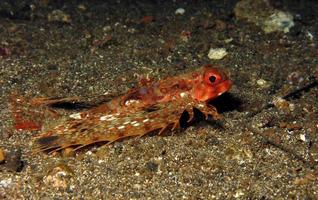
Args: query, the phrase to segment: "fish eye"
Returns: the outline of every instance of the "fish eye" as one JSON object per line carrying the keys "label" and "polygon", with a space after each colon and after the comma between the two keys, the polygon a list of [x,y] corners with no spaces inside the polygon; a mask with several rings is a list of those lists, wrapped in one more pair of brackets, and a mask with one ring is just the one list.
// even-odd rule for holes
{"label": "fish eye", "polygon": [[209,78],[210,83],[214,83],[216,81],[216,77],[213,75],[212,74]]}

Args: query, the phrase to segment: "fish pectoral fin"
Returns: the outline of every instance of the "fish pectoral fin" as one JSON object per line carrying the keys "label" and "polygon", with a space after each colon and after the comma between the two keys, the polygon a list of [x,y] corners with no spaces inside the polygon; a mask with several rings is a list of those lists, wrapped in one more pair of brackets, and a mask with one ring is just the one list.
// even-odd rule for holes
{"label": "fish pectoral fin", "polygon": [[218,120],[222,119],[223,118],[222,115],[220,115],[217,111],[217,110],[214,106],[207,104],[201,104],[195,108],[197,109],[204,114],[206,121],[210,115],[213,119]]}

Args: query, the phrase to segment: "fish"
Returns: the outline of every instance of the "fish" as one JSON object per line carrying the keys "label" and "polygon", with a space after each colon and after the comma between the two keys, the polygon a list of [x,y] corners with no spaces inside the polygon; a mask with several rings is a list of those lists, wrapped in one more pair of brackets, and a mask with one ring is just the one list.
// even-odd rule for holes
{"label": "fish", "polygon": [[[36,147],[39,151],[56,152],[67,148],[71,148],[75,151],[84,147],[100,143],[110,144],[122,139],[132,137],[141,137],[155,131],[160,135],[166,131],[173,131],[181,128],[184,123],[187,124],[194,120],[195,114],[195,109],[199,110],[203,114],[206,119],[210,116],[215,119],[220,119],[221,117],[216,108],[209,103],[209,101],[216,98],[224,93],[228,92],[232,85],[232,82],[226,72],[209,64],[206,64],[193,71],[180,75],[167,77],[158,81],[152,81],[148,79],[142,79],[138,87],[131,89],[122,95],[114,98],[95,107],[70,115],[68,119],[41,133],[35,140]],[[181,123],[181,118],[186,121]]]}

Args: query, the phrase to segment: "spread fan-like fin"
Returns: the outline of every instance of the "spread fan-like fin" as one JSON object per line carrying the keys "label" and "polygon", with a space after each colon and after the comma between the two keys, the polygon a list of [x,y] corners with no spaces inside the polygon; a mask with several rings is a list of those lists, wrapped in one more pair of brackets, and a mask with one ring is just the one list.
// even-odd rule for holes
{"label": "spread fan-like fin", "polygon": [[111,143],[120,139],[129,137],[142,136],[150,132],[158,130],[162,133],[163,131],[168,129],[173,130],[179,127],[179,119],[182,113],[187,107],[182,103],[169,103],[163,103],[156,105],[156,109],[146,109],[132,112],[118,113],[104,114],[99,112],[95,113],[90,113],[90,115],[80,119],[70,119],[62,124],[55,127],[48,132],[41,134],[36,140],[37,148],[41,151],[52,151],[52,152],[70,147],[78,149],[91,144],[103,142],[106,143]]}
{"label": "spread fan-like fin", "polygon": [[[205,116],[211,115],[215,118],[219,118],[219,115],[214,107],[212,107],[206,104],[193,101],[188,101],[176,101],[163,103],[159,103],[141,110],[134,110],[115,113],[91,112],[81,119],[70,119],[60,125],[56,126],[48,132],[41,134],[36,141],[37,147],[39,151],[44,151],[55,152],[70,147],[74,147],[76,150],[92,144],[103,142],[108,144],[124,138],[131,137],[142,136],[154,131],[158,131],[160,134],[167,130],[174,130],[180,127],[180,118],[185,110],[188,114],[189,119],[185,120],[187,124],[194,117],[193,108],[195,107],[203,112]],[[148,109],[150,108],[157,108],[155,109]]]}

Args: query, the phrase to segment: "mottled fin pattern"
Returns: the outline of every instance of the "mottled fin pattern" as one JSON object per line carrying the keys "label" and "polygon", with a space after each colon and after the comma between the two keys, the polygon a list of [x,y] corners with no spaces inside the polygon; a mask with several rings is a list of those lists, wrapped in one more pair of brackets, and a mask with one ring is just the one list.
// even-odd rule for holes
{"label": "mottled fin pattern", "polygon": [[195,107],[203,112],[206,116],[211,115],[215,118],[220,118],[215,108],[202,103],[190,101],[174,101],[170,102],[157,104],[147,108],[136,111],[121,113],[90,113],[90,115],[80,119],[70,119],[62,124],[55,127],[48,132],[42,134],[36,139],[37,149],[41,151],[55,152],[70,147],[74,148],[76,150],[89,145],[99,143],[111,143],[123,138],[139,136],[140,137],[154,131],[158,131],[160,134],[167,130],[173,130],[180,127],[179,119],[185,110],[188,112],[189,116],[188,122],[192,120],[193,116],[193,107]]}

